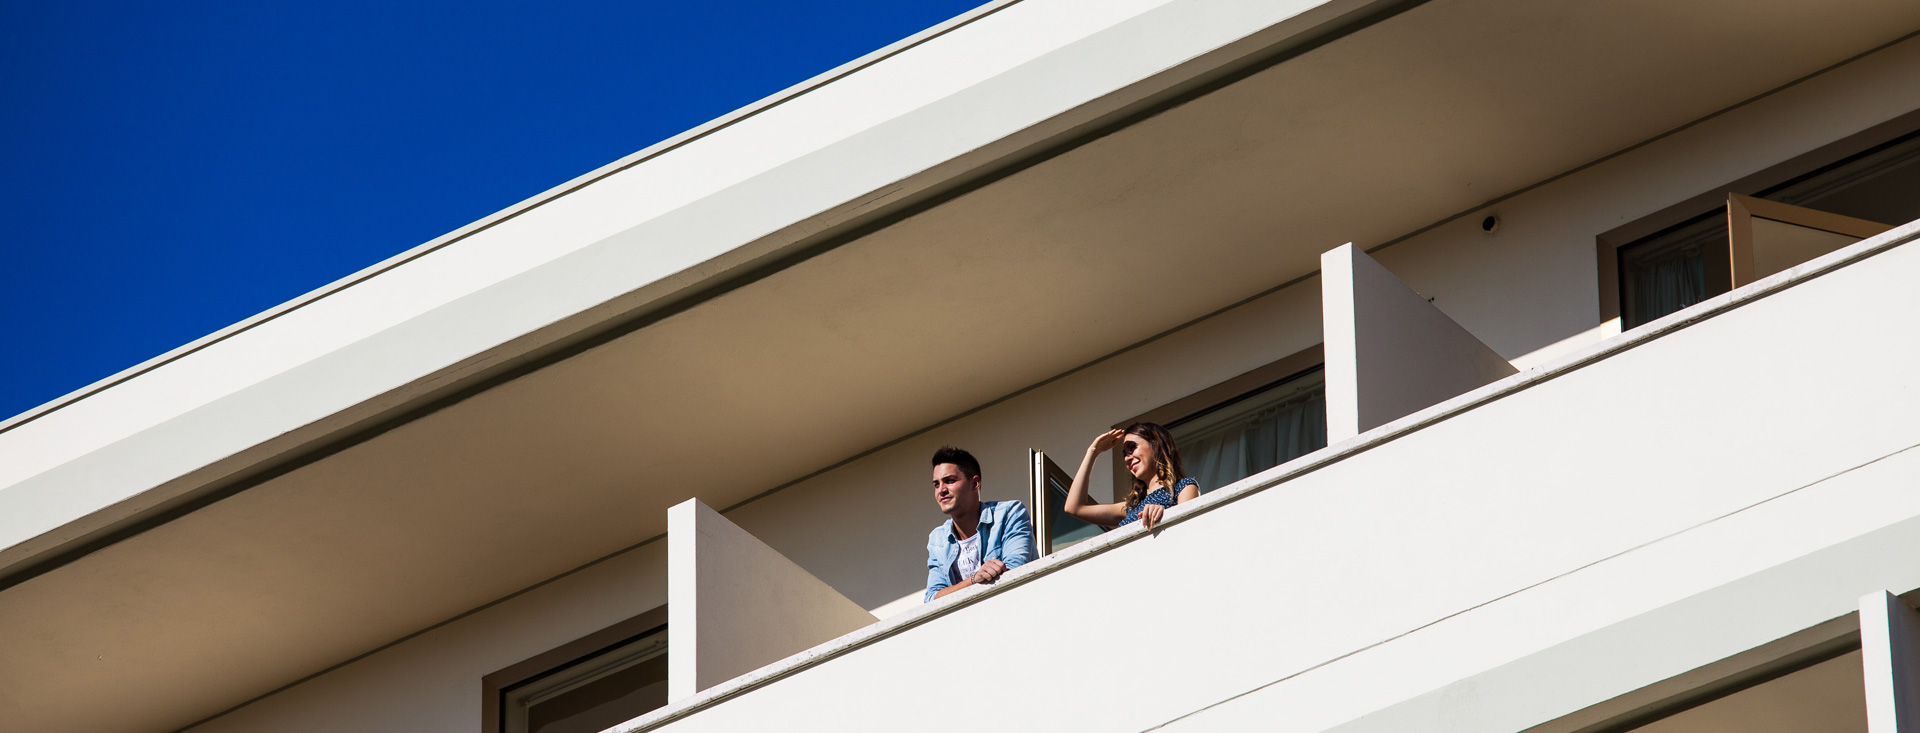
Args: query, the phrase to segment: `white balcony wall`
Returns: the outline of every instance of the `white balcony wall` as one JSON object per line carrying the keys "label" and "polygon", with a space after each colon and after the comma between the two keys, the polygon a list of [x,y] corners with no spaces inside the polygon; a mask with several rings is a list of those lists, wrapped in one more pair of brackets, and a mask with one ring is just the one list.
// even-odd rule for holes
{"label": "white balcony wall", "polygon": [[[1596,309],[1594,235],[1920,106],[1920,44],[1910,40],[1498,203],[1499,232],[1482,234],[1475,214],[1428,230],[1372,256],[1502,355],[1524,368],[1603,338]],[[941,520],[926,489],[927,457],[942,442],[968,446],[986,466],[985,499],[1023,498],[1026,449],[1076,456],[1100,427],[1187,395],[1320,341],[1319,283],[1308,279],[851,460],[729,511],[727,517],[844,594],[870,609],[918,605],[925,533]],[[665,543],[656,540],[411,636],[192,728],[196,733],[378,731],[470,732],[479,729],[479,677],[667,602]],[[1105,637],[1121,636],[1116,618],[1136,617],[1168,589],[1143,590],[1118,607],[1098,606],[1076,591],[1088,582],[1065,575],[1040,582],[922,631],[977,626],[994,606],[1027,605],[1021,596],[1052,595],[1075,618],[1094,618]],[[1381,550],[1365,548],[1357,555],[1315,549],[1296,570],[1334,575],[1376,560]],[[1075,659],[1104,660],[1153,653],[1149,645],[1104,641],[1078,649]],[[1611,460],[1598,447],[1569,444],[1561,472],[1570,477]],[[1200,539],[1197,522],[1126,551],[1136,553]],[[1306,654],[1336,627],[1315,627],[1287,638]],[[1516,636],[1500,654],[1518,656],[1547,642],[1537,636]],[[1439,683],[1414,678],[1395,682],[1394,695],[1414,695]],[[1560,638],[1523,615],[1503,617],[1515,628]],[[1218,520],[1270,518],[1237,505],[1219,513]],[[1478,567],[1445,567],[1439,580],[1471,580]],[[1561,492],[1557,472],[1531,495],[1543,500]],[[1311,494],[1290,489],[1270,493],[1269,501],[1306,501]],[[1392,627],[1379,608],[1355,618]],[[1186,625],[1219,626],[1230,620],[1207,615]],[[1415,513],[1409,507],[1386,507],[1388,519]],[[1095,472],[1098,493],[1107,491],[1105,465]],[[1283,617],[1261,618],[1259,628],[1278,629]],[[886,723],[893,728],[923,719],[919,713]],[[1101,698],[1119,700],[1110,674]],[[911,662],[931,669],[940,657],[926,655]],[[1195,680],[1170,679],[1184,696]],[[1778,558],[1799,550],[1777,548],[1764,558]],[[1384,675],[1398,668],[1389,664],[1367,669]],[[1421,600],[1407,592],[1388,605]],[[1559,606],[1578,614],[1581,598]],[[1092,720],[1077,719],[1072,729],[1091,728]],[[1487,521],[1519,518],[1496,511]],[[1442,467],[1465,460],[1443,456]]]}
{"label": "white balcony wall", "polygon": [[699,501],[691,499],[669,510],[669,627],[673,646],[669,655],[668,700],[681,699],[788,656],[874,623],[874,616]]}
{"label": "white balcony wall", "polygon": [[[1145,730],[1223,705],[1241,713],[1194,729],[1316,730],[1358,719],[1471,672],[1507,663],[1516,649],[1480,636],[1422,645],[1430,626],[1464,624],[1610,577],[1610,594],[1578,594],[1588,611],[1530,616],[1528,637],[1571,639],[1887,528],[1920,526],[1920,450],[1920,384],[1910,366],[1920,360],[1920,293],[1905,285],[1920,278],[1920,244],[1911,244],[1808,281],[1409,433],[1261,492],[1205,497],[1195,516],[848,653],[669,724],[676,731],[886,729],[909,721],[924,730],[970,730],[975,716],[933,714],[968,709],[963,680],[1030,679],[1034,693],[994,696],[994,715],[1036,730]],[[1910,552],[1894,552],[1859,563],[1837,563],[1789,592],[1783,607],[1817,612],[1799,619],[1727,607],[1727,624],[1686,627],[1703,640],[1739,639],[1730,655],[1849,613],[1860,594],[1886,580],[1897,593],[1920,587]],[[1636,682],[1624,692],[1717,660],[1713,643],[1673,644],[1629,667],[1597,664],[1582,677],[1535,682],[1543,697],[1572,706],[1500,705],[1498,720],[1456,724],[1450,709],[1427,725],[1430,730],[1521,730],[1605,701],[1569,696]],[[1306,697],[1285,694],[1359,655],[1405,642],[1425,649],[1387,678]],[[792,713],[847,690],[859,690],[861,703],[815,718]],[[1284,705],[1241,702],[1251,692]],[[992,652],[972,642],[994,638]]]}
{"label": "white balcony wall", "polygon": [[1517,372],[1511,364],[1351,243],[1327,251],[1321,258],[1323,325],[1325,341],[1328,441],[1336,443]]}

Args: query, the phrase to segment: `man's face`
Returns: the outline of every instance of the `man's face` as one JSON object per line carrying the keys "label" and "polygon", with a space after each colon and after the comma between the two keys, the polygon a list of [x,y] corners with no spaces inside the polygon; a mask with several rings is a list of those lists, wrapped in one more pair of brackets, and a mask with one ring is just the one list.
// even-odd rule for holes
{"label": "man's face", "polygon": [[979,477],[967,477],[958,465],[946,463],[933,466],[932,477],[934,497],[942,512],[950,516],[958,516],[977,509],[979,505]]}

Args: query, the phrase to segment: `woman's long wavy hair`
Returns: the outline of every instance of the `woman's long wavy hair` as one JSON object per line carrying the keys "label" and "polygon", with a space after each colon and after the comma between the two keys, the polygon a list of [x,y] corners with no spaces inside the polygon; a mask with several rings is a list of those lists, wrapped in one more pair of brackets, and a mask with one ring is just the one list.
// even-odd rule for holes
{"label": "woman's long wavy hair", "polygon": [[[1156,423],[1133,423],[1124,430],[1125,434],[1141,437],[1152,448],[1156,458],[1152,473],[1169,491],[1173,491],[1180,480],[1187,477],[1173,438],[1166,428]],[[1143,501],[1148,494],[1148,482],[1134,476],[1132,483],[1132,490],[1126,501],[1126,507],[1131,508]]]}

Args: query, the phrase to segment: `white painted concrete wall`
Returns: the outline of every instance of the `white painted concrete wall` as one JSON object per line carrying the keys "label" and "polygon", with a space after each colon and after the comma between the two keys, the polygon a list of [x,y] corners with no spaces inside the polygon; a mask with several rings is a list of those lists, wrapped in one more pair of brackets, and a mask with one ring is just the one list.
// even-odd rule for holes
{"label": "white painted concrete wall", "polygon": [[1323,332],[1325,343],[1328,442],[1339,442],[1517,372],[1512,365],[1351,243],[1324,252],[1321,262]]}
{"label": "white painted concrete wall", "polygon": [[[1186,520],[925,622],[672,723],[666,731],[743,730],[781,720],[789,730],[880,729],[908,719],[925,730],[971,730],[975,719],[927,715],[956,702],[950,681],[1009,674],[1005,654],[955,654],[989,632],[999,648],[1021,650],[1044,694],[1006,696],[995,711],[1034,729],[1142,730],[1169,723],[1200,730],[1316,731],[1360,721],[1417,695],[1727,585],[1819,555],[1816,571],[1776,587],[1787,615],[1722,603],[1719,623],[1660,624],[1648,631],[1672,641],[1625,664],[1595,663],[1579,673],[1531,680],[1532,702],[1509,696],[1500,706],[1462,700],[1416,726],[1365,726],[1373,730],[1522,730],[1605,701],[1596,691],[1643,686],[1847,614],[1865,589],[1920,589],[1911,551],[1920,523],[1920,388],[1909,368],[1920,356],[1920,293],[1904,285],[1920,277],[1920,244],[1914,242],[1487,403],[1259,492],[1209,494]],[[1906,534],[1883,554],[1863,558],[1821,553],[1890,527]],[[862,702],[826,718],[793,720],[789,710],[854,689]],[[1086,609],[1111,609],[1118,617],[1092,634],[1038,621]]]}
{"label": "white painted concrete wall", "polygon": [[[1516,365],[1530,366],[1599,340],[1592,236],[1920,106],[1920,43],[1908,42],[1503,202],[1493,209],[1504,221],[1495,235],[1479,232],[1476,215],[1445,224],[1374,254],[1382,264]],[[822,473],[726,513],[728,518],[860,604],[874,609],[919,595],[924,534],[941,519],[924,488],[927,455],[941,443],[957,442],[982,457],[988,499],[1021,499],[1028,447],[1074,456],[1099,429],[1319,342],[1318,283],[1308,280]],[[1632,573],[1588,573],[1589,584],[1562,584],[1526,603],[1487,604],[1484,613],[1456,619],[1308,677],[1314,684],[1269,688],[1289,701],[1374,685],[1402,706],[1382,711],[1431,711],[1482,693],[1451,689],[1424,699],[1420,694],[1488,666],[1475,680],[1510,697],[1482,697],[1488,707],[1538,712],[1532,704],[1512,706],[1525,681],[1557,671],[1552,644],[1602,643],[1622,649],[1622,668],[1645,649],[1625,642],[1673,646],[1693,637],[1608,633],[1610,620],[1660,606],[1691,620],[1722,613],[1685,604],[1694,590],[1774,566],[1794,584],[1825,575],[1826,564],[1803,570],[1780,565],[1819,546],[1838,546],[1833,563],[1875,573],[1876,588],[1920,585],[1897,568],[1861,565],[1920,532],[1894,522],[1909,491],[1890,491],[1886,472],[1913,470],[1910,461],[1887,461],[1822,486],[1847,489],[1846,499],[1782,501],[1737,527],[1724,525],[1728,544],[1667,543],[1688,558],[1658,585]],[[473,731],[479,726],[478,677],[666,602],[665,543],[653,542],[417,635],[194,728],[198,732]],[[1609,462],[1598,446],[1577,444],[1566,434],[1535,433],[1531,439],[1561,438],[1563,461],[1475,520],[1504,529],[1541,504],[1569,500],[1567,480]],[[1101,608],[1053,579],[976,610],[985,612],[1037,592],[1099,620],[1141,616],[1171,590],[1164,583]],[[1676,489],[1674,480],[1657,485],[1625,481],[1628,492],[1583,508],[1630,516],[1649,506],[1696,512],[1715,498]],[[1759,581],[1740,600],[1745,611],[1778,610],[1762,622],[1781,627],[1848,614],[1854,597],[1785,604]],[[1266,554],[1308,559],[1288,571],[1309,580],[1381,561],[1385,549],[1305,546]],[[1285,511],[1223,511],[1222,518],[1342,517],[1330,503],[1361,495],[1291,491]],[[1428,523],[1425,530],[1520,562],[1517,538]],[[1402,587],[1389,604],[1360,604],[1360,596],[1329,601],[1369,623],[1392,621],[1374,613],[1402,613],[1421,588]],[[1431,647],[1467,638],[1500,641],[1481,656],[1446,657],[1429,678],[1412,662],[1435,663]],[[1738,651],[1769,630],[1740,627],[1688,649],[1702,657]],[[1105,641],[1075,648],[1076,657],[1110,659],[1153,653],[1151,645]],[[1249,592],[1286,594],[1270,610],[1288,614],[1309,606],[1298,588],[1272,581],[1242,585]],[[1322,625],[1305,634],[1255,640],[1307,652],[1333,646]],[[1386,704],[1368,697],[1300,719],[1304,728]],[[1480,566],[1435,564],[1432,585],[1474,580]],[[1423,479],[1397,488],[1409,499],[1452,497]],[[1688,426],[1657,426],[1647,445],[1691,439]],[[1128,551],[1198,540],[1194,524]],[[1609,697],[1645,684],[1628,674],[1595,691]],[[1831,435],[1813,430],[1811,439],[1838,443],[1861,426],[1835,424]],[[1632,608],[1589,604],[1609,593],[1633,595]],[[1422,505],[1406,504],[1381,516],[1407,522]],[[1778,459],[1756,445],[1733,468],[1757,464],[1748,459]],[[1210,612],[1186,625],[1205,627],[1229,622]],[[957,617],[943,629],[977,626],[982,616]],[[1432,455],[1436,467],[1467,462],[1462,455]],[[1366,492],[1388,488],[1376,477],[1352,482]],[[1713,548],[1756,549],[1753,554],[1716,555]],[[1280,628],[1284,616],[1262,617],[1261,628]],[[1560,617],[1591,632],[1541,622]],[[1284,539],[1287,533],[1263,525],[1257,531]],[[1252,606],[1239,593],[1226,609]],[[1627,361],[1660,362],[1652,351]],[[1105,491],[1106,466],[1093,474]],[[1101,631],[1121,635],[1117,620]],[[1488,467],[1508,466],[1505,452]]]}
{"label": "white painted concrete wall", "polygon": [[873,615],[699,501],[691,499],[669,510],[669,628],[673,637],[669,656],[668,699],[680,699],[875,622]]}
{"label": "white painted concrete wall", "polygon": [[[117,385],[0,432],[0,566],[46,551],[71,537],[138,513],[231,470],[264,443],[326,434],[500,361],[510,360],[563,334],[606,318],[609,302],[634,307],[665,299],[813,232],[915,193],[941,179],[915,176],[997,144],[1032,143],[1101,112],[1089,103],[1261,29],[1324,5],[1357,6],[1355,0],[1226,3],[1177,28],[1140,19],[1182,0],[1026,0],[835,82],[664,152],[645,151],[584,178],[593,182],[509,218],[463,229],[451,245],[371,269],[387,271],[163,363]],[[1099,44],[1126,44],[1129,53],[1116,55]],[[1135,35],[1151,30],[1155,43],[1137,43]]]}

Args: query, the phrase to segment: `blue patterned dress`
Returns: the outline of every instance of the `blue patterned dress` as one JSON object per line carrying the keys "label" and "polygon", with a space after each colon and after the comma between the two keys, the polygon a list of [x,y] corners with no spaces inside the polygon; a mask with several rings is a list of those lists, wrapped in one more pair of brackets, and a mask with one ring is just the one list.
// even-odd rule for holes
{"label": "blue patterned dress", "polygon": [[1116,527],[1125,526],[1137,520],[1141,511],[1149,504],[1153,504],[1168,508],[1174,507],[1177,502],[1177,494],[1189,485],[1197,485],[1197,481],[1190,477],[1179,480],[1172,492],[1164,487],[1152,491],[1138,503],[1128,509],[1123,519]]}

